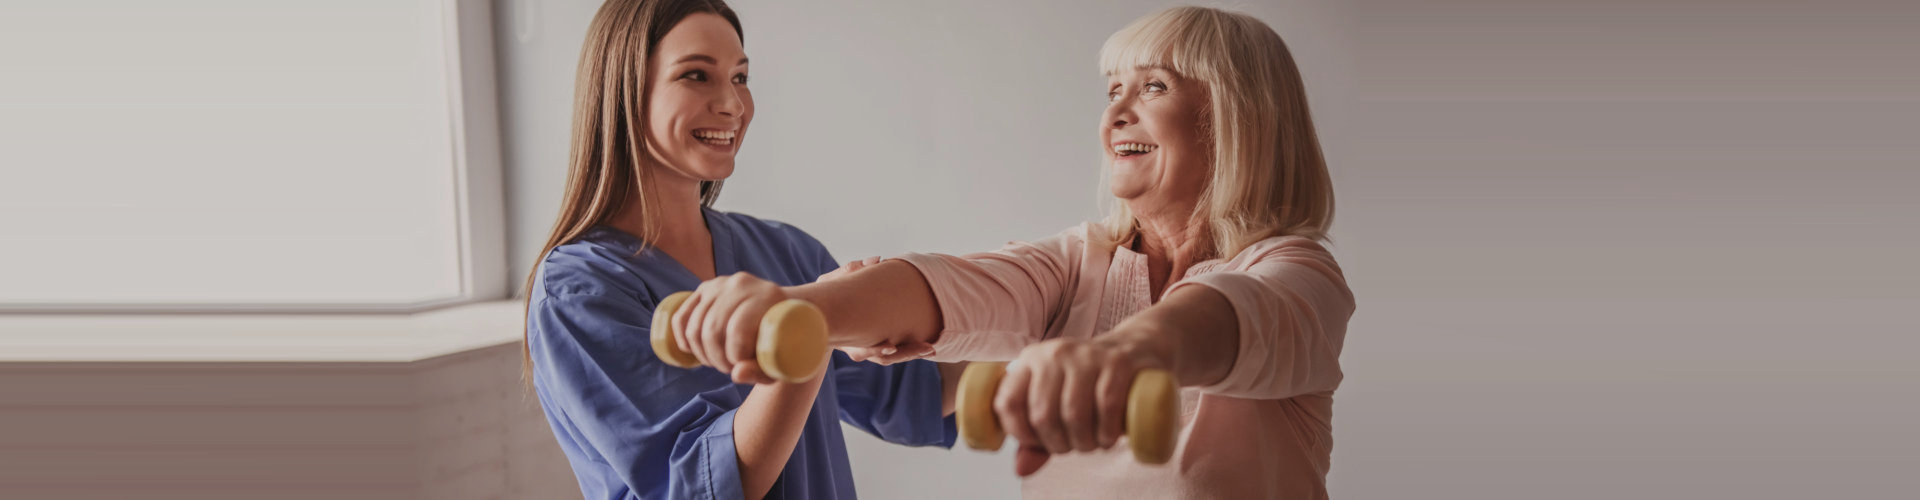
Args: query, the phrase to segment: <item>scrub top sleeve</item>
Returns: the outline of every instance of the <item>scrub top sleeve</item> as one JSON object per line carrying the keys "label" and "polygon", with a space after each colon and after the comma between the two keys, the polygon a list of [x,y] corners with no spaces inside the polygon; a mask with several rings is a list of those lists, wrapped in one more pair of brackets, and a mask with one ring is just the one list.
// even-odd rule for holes
{"label": "scrub top sleeve", "polygon": [[958,435],[953,417],[942,415],[943,389],[941,375],[936,364],[930,361],[916,360],[884,366],[875,363],[854,361],[837,350],[833,355],[831,373],[837,386],[841,420],[885,441],[908,446],[937,446],[950,448]]}
{"label": "scrub top sleeve", "polygon": [[674,383],[691,373],[665,364],[653,355],[648,338],[653,305],[628,298],[588,294],[545,296],[528,312],[536,381],[586,445],[612,468],[633,494],[646,498],[739,498],[743,496],[732,432],[734,413],[742,398],[731,384],[701,391],[696,384]]}

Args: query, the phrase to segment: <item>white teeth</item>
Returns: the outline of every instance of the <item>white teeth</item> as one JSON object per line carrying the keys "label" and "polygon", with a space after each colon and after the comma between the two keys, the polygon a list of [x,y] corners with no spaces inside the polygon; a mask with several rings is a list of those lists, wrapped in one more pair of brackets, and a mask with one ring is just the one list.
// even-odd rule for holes
{"label": "white teeth", "polygon": [[1157,146],[1135,143],[1123,143],[1113,147],[1113,151],[1117,154],[1136,153],[1143,153],[1150,152],[1158,148]]}
{"label": "white teeth", "polygon": [[710,140],[730,141],[736,136],[736,131],[723,131],[701,130],[697,130],[692,133],[698,138]]}

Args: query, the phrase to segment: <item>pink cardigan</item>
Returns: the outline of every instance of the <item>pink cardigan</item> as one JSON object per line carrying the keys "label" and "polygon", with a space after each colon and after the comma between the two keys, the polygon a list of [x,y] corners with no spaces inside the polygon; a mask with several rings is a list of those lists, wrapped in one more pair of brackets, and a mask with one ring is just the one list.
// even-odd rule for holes
{"label": "pink cardigan", "polygon": [[[1333,257],[1320,245],[1305,237],[1275,237],[1258,242],[1230,259],[1199,262],[1166,292],[1189,286],[1208,286],[1228,298],[1239,320],[1239,351],[1227,376],[1213,385],[1183,388],[1180,444],[1173,461],[1160,467],[1136,464],[1124,445],[1103,451],[1056,456],[1023,483],[1023,495],[1032,498],[1325,498],[1331,447],[1331,397],[1343,377],[1337,360],[1355,302]],[[1113,248],[1087,236],[1098,226],[1085,224],[1037,242],[1013,242],[997,251],[963,256],[912,253],[900,257],[926,275],[944,317],[944,330],[934,345],[938,361],[1011,360],[1025,346],[1053,338],[1091,338],[1152,304],[1146,257],[1125,247]]]}

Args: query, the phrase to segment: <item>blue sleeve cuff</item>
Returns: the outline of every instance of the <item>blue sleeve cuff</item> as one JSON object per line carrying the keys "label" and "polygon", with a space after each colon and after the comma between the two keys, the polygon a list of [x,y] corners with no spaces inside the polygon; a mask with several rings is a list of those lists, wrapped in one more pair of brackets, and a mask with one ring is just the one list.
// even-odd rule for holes
{"label": "blue sleeve cuff", "polygon": [[699,464],[692,464],[698,467],[697,474],[682,474],[681,478],[698,480],[699,484],[688,484],[684,498],[736,499],[744,497],[733,433],[736,410],[728,410],[714,420],[700,439],[700,449],[696,452]]}
{"label": "blue sleeve cuff", "polygon": [[943,448],[950,449],[957,443],[957,426],[956,415],[948,415],[943,418],[943,438],[938,445]]}
{"label": "blue sleeve cuff", "polygon": [[908,362],[919,365],[913,368],[931,372],[928,376],[913,377],[914,380],[922,381],[913,393],[928,395],[932,397],[921,397],[919,414],[924,416],[923,423],[914,427],[924,430],[923,435],[916,445],[925,446],[938,446],[949,449],[957,442],[957,422],[954,415],[942,415],[944,381],[936,363],[922,360]]}

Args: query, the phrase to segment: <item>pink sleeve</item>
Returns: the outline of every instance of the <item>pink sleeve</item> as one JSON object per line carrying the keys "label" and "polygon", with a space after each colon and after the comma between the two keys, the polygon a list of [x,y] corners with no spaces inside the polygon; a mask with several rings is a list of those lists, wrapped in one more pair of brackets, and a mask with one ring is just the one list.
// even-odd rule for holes
{"label": "pink sleeve", "polygon": [[1072,230],[1035,242],[1013,242],[998,250],[959,257],[939,254],[907,254],[896,258],[914,265],[929,283],[943,317],[943,329],[934,344],[935,354],[927,358],[939,361],[988,361],[1013,359],[1023,347],[1036,343],[1061,330],[1077,278],[1084,241],[1078,230]]}
{"label": "pink sleeve", "polygon": [[1262,240],[1231,260],[1235,270],[1201,274],[1174,284],[1166,293],[1194,284],[1217,290],[1229,300],[1239,321],[1238,353],[1231,369],[1223,380],[1201,389],[1206,392],[1239,398],[1280,399],[1335,390],[1343,376],[1338,361],[1348,321],[1355,308],[1355,300],[1331,254],[1310,239],[1293,237]]}

